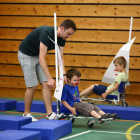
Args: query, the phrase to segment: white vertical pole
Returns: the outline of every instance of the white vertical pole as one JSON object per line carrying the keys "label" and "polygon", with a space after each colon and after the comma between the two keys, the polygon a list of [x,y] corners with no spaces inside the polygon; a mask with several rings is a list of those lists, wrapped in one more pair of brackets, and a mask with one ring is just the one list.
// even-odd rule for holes
{"label": "white vertical pole", "polygon": [[[56,71],[56,93],[60,91],[57,90],[59,90],[58,77],[58,52],[57,39],[57,24],[56,17],[56,13],[54,13],[54,28],[55,42],[55,57]],[[60,104],[58,99],[57,102],[57,106],[56,110],[57,114],[60,114]]]}
{"label": "white vertical pole", "polygon": [[55,42],[55,57],[56,71],[56,90],[58,90],[58,62],[57,49],[58,49],[56,43],[57,45],[57,24],[56,17],[56,13],[54,13],[54,28]]}
{"label": "white vertical pole", "polygon": [[132,29],[133,17],[131,17],[130,27],[129,36],[129,43],[131,41],[131,37]]}

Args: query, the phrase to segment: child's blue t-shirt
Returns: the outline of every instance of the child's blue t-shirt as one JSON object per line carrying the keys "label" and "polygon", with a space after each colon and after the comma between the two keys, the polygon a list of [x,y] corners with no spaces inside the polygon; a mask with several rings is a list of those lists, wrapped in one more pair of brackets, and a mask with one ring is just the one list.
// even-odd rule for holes
{"label": "child's blue t-shirt", "polygon": [[79,93],[78,86],[71,86],[67,84],[65,84],[65,87],[64,85],[63,90],[61,100],[65,100],[70,106],[74,106],[72,105],[76,102],[80,102],[79,95]]}

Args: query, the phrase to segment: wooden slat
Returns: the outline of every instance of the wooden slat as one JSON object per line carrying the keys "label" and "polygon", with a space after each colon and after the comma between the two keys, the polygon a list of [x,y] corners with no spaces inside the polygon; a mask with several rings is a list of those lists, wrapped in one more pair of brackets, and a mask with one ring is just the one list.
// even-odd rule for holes
{"label": "wooden slat", "polygon": [[[69,18],[75,22],[78,29],[108,29],[125,30],[129,30],[130,26],[130,18],[89,18],[71,17]],[[29,17],[11,16],[0,16],[0,27],[26,27],[30,28],[31,27],[38,27],[43,25],[54,26],[54,18],[52,17]],[[134,18],[133,21],[133,30],[140,30],[140,26],[139,28],[140,23],[140,19],[136,18]],[[65,17],[57,17],[57,25],[60,25],[65,19],[69,19]]]}
{"label": "wooden slat", "polygon": [[34,30],[32,29],[20,29],[16,28],[18,29],[4,28],[0,28],[0,39],[23,39],[32,31]]}
{"label": "wooden slat", "polygon": [[[111,42],[124,43],[128,42],[129,31],[98,31],[92,30],[94,31],[90,30],[79,30],[75,32],[73,36],[72,35],[70,39],[67,39],[67,41],[80,41],[84,42],[82,41],[93,42]],[[23,39],[34,29],[20,29],[4,28],[0,28],[0,39]],[[136,36],[137,38],[135,39],[135,43],[140,43],[140,32],[136,31],[133,31],[132,34],[132,38]]]}
{"label": "wooden slat", "polygon": [[[81,79],[88,80],[99,80],[101,81],[106,70],[107,69],[102,69],[86,68],[77,68],[81,73],[82,77],[81,75]],[[20,65],[0,65],[0,75],[5,76],[23,76],[23,73]],[[132,82],[140,82],[140,71],[138,70],[129,70],[129,81]],[[49,70],[52,77],[55,78],[55,67],[49,67]],[[66,71],[72,67],[70,67],[68,68],[67,66],[65,69]]]}
{"label": "wooden slat", "polygon": [[[0,87],[14,88],[26,88],[26,87],[25,83],[24,78],[16,77],[0,77]],[[37,89],[41,89],[41,85],[38,85]]]}
{"label": "wooden slat", "polygon": [[[0,75],[9,76],[24,76],[22,70],[21,66],[19,65],[0,65]],[[55,78],[55,67],[49,67],[49,71],[51,72],[51,76]]]}
{"label": "wooden slat", "polygon": [[30,5],[24,4],[4,4],[0,4],[0,11],[1,15],[29,15],[48,16],[53,16],[55,11],[57,14],[57,16],[97,16],[118,17],[140,17],[140,10],[139,5],[100,5],[45,5],[39,4],[41,5],[28,4]]}
{"label": "wooden slat", "polygon": [[22,41],[12,41],[4,40],[0,40],[0,51],[3,51],[8,52],[6,51],[11,52],[17,52],[19,50],[19,46],[21,42]]}
{"label": "wooden slat", "polygon": [[[127,41],[128,43],[128,38],[129,32],[127,31],[100,31],[84,30],[78,30],[73,36],[72,35],[70,39],[67,40],[74,41],[82,41],[97,42],[122,42],[120,43],[124,42],[126,43]],[[133,31],[132,34],[132,39],[135,36],[137,36],[136,40],[135,38],[135,43],[136,43],[140,42],[138,41],[139,39],[137,38],[140,38],[140,32],[136,31]]]}
{"label": "wooden slat", "polygon": [[[64,51],[65,54],[84,54],[101,55],[116,55],[119,50],[124,44],[118,44],[102,43],[80,43],[66,42],[65,48]],[[19,48],[19,46],[21,42],[22,41],[14,41],[0,40],[0,51],[9,52],[17,52]],[[133,44],[130,50],[130,56],[140,56],[140,48],[139,44]],[[48,53],[55,53],[55,50],[50,50],[52,51],[48,51]]]}
{"label": "wooden slat", "polygon": [[140,4],[140,1],[138,0],[99,0],[101,1],[97,0],[58,0],[60,1],[56,0],[19,0],[21,1],[17,0],[1,0],[0,3],[73,3],[71,4],[75,3],[79,3],[79,4],[83,3],[98,4]]}
{"label": "wooden slat", "polygon": [[[109,56],[93,56],[83,55],[85,56],[79,55],[64,55],[65,65],[66,66],[84,67],[93,67],[108,68],[110,64],[114,58],[115,57]],[[9,64],[19,64],[17,56],[17,53],[0,53],[0,63]],[[140,69],[140,64],[139,66],[140,61],[140,58],[138,57],[130,57],[129,68],[132,69]],[[55,59],[54,61],[55,56],[51,54],[47,54],[46,59],[46,61],[48,65],[53,65],[54,67],[55,63]]]}
{"label": "wooden slat", "polygon": [[[0,97],[5,97],[10,98],[8,97],[13,98],[23,98],[24,100],[26,89],[16,88],[0,88],[1,93],[0,91]],[[40,89],[36,89],[34,95],[34,99],[38,99],[42,100],[42,90]],[[54,91],[52,89],[51,93],[52,93],[53,100],[56,101],[56,100],[53,96]]]}
{"label": "wooden slat", "polygon": [[[99,67],[97,68],[101,67],[108,68],[110,64],[114,58],[115,57],[105,56],[84,56],[78,55],[80,56],[76,55],[64,55],[65,65],[66,66],[85,67]],[[140,64],[140,58],[135,57],[131,57],[130,59],[129,66],[130,69],[140,69],[139,62]],[[54,62],[53,58],[51,59],[50,55],[48,55],[46,60],[48,64],[53,64]]]}
{"label": "wooden slat", "polygon": [[[24,78],[16,77],[0,77],[0,87],[11,88],[22,88],[20,89],[25,88],[26,90],[26,84],[25,86]],[[138,83],[130,83],[130,86],[126,87],[126,94],[136,95],[140,95],[140,84]],[[79,91],[81,91],[85,89],[91,85],[92,84],[96,84],[99,83],[97,84],[109,85],[98,81],[80,81],[79,87]],[[37,89],[41,89],[41,85],[38,85]]]}

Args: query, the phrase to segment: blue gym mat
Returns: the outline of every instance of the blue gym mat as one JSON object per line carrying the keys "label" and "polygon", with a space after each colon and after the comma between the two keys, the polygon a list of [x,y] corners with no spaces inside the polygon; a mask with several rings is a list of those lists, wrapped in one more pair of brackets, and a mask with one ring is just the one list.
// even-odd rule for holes
{"label": "blue gym mat", "polygon": [[140,121],[140,107],[130,107],[116,106],[102,105],[96,105],[105,112],[108,113],[118,113],[116,114],[122,118],[120,119],[131,120],[135,120]]}
{"label": "blue gym mat", "polygon": [[40,131],[41,133],[41,139],[44,140],[56,140],[62,137],[63,136],[68,134],[72,132],[72,122],[67,120],[53,120],[41,119],[43,120],[39,120],[35,122],[25,125],[21,127],[21,130],[32,131]]}
{"label": "blue gym mat", "polygon": [[7,130],[0,132],[0,140],[41,140],[41,132],[37,131],[32,131],[18,130]]}
{"label": "blue gym mat", "polygon": [[[119,106],[103,105],[97,105],[100,109],[107,113],[118,113],[116,114],[122,118],[120,119],[131,120],[135,120],[140,121],[140,107],[127,107]],[[33,101],[31,107],[31,112],[35,112],[46,113],[46,111],[45,106],[43,101]],[[24,101],[20,101],[22,102],[17,102],[17,106],[16,110],[19,111],[24,112]],[[68,113],[71,111],[65,111],[64,107],[63,109],[62,103],[60,103],[60,109],[61,113]],[[54,112],[56,112],[56,102],[52,102],[52,107]]]}
{"label": "blue gym mat", "polygon": [[[33,101],[30,109],[31,112],[37,112],[46,113],[46,109],[43,101]],[[16,111],[23,112],[24,112],[24,107],[25,101],[19,101],[18,103],[17,101],[16,107]],[[57,103],[56,102],[52,102],[52,108],[53,112],[56,112],[56,105]],[[63,104],[60,104],[60,108],[62,105]]]}
{"label": "blue gym mat", "polygon": [[31,123],[32,121],[30,117],[17,116],[9,115],[0,115],[0,130],[8,130],[6,129],[20,130],[21,128],[21,126]]}
{"label": "blue gym mat", "polygon": [[0,99],[0,111],[5,111],[12,110],[16,109],[16,102],[18,101],[14,100],[4,99]]}

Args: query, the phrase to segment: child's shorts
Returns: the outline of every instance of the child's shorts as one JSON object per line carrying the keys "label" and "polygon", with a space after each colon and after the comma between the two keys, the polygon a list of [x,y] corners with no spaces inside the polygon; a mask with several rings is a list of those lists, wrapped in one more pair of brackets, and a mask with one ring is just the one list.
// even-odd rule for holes
{"label": "child's shorts", "polygon": [[101,94],[106,92],[107,88],[107,86],[101,85],[96,86],[96,84],[93,89],[93,93],[96,93],[97,95],[101,95]]}
{"label": "child's shorts", "polygon": [[82,102],[75,102],[73,106],[71,106],[77,110],[75,111],[77,111],[81,114],[88,117],[90,116],[90,112],[93,110],[98,113],[100,111],[100,107],[99,109],[96,105]]}

